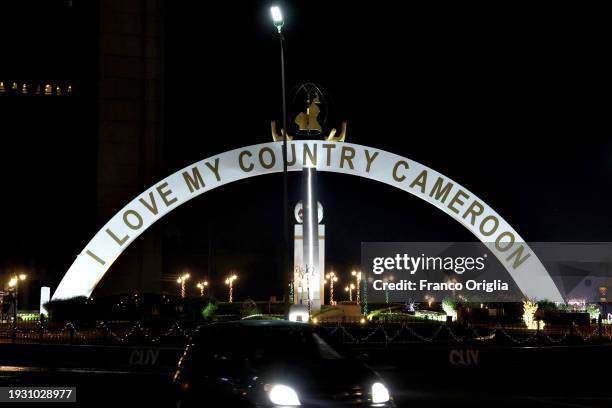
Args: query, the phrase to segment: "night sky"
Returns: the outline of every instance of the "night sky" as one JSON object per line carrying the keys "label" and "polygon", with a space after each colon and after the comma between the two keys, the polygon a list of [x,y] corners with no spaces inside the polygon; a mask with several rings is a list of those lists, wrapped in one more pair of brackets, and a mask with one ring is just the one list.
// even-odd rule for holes
{"label": "night sky", "polygon": [[[526,8],[407,7],[401,2],[306,1],[281,3],[285,16],[288,87],[313,80],[332,95],[334,115],[328,124],[337,128],[342,120],[348,120],[348,141],[394,152],[424,164],[464,185],[491,206],[528,241],[611,241],[612,233],[609,210],[612,199],[612,142],[609,129],[610,68],[604,27],[595,10],[583,11],[558,7]],[[0,239],[0,276],[18,267],[36,271],[41,282],[55,286],[76,255],[102,225],[96,218],[97,8],[83,1],[26,2],[5,7],[5,19],[0,27],[0,79],[60,79],[74,82],[75,94],[70,98],[36,101],[0,96],[1,155],[3,232]],[[193,162],[236,147],[270,141],[269,120],[281,118],[278,37],[269,17],[269,1],[169,3],[166,10],[165,145],[161,178]],[[205,273],[211,248],[211,278],[219,284],[231,268],[241,275],[238,298],[282,295],[280,256],[282,244],[282,175],[270,175],[242,181],[205,194],[178,208],[153,227],[163,234],[164,272],[170,276],[187,267],[197,275]],[[359,262],[361,241],[472,241],[474,236],[446,215],[413,196],[384,185],[356,177],[320,173],[319,197],[325,209],[327,265],[343,275]],[[291,209],[299,198],[300,174],[290,174]]]}

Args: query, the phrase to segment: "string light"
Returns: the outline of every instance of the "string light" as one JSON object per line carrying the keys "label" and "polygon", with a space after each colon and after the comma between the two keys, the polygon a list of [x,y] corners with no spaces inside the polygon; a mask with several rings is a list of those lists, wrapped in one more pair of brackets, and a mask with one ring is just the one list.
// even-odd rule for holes
{"label": "string light", "polygon": [[351,284],[345,287],[345,291],[349,293],[349,301],[351,302],[353,301],[352,292],[353,294],[353,289],[355,289],[355,286],[352,282]]}
{"label": "string light", "polygon": [[238,278],[236,274],[234,274],[230,276],[225,280],[225,284],[229,286],[229,303],[233,303],[233,282]]}
{"label": "string light", "polygon": [[[422,342],[431,343],[446,332],[456,343],[463,343],[467,341],[481,341],[494,340],[500,334],[515,344],[526,344],[546,340],[555,344],[561,343],[572,336],[571,332],[565,332],[556,338],[551,337],[549,333],[542,331],[541,337],[532,332],[528,337],[518,338],[512,335],[499,324],[494,328],[484,327],[466,326],[462,336],[455,334],[450,326],[444,323],[437,326],[436,330],[429,336],[425,336],[415,331],[408,323],[404,322],[400,325],[386,325],[380,323],[364,334],[364,325],[368,322],[361,317],[359,326],[349,326],[339,323],[329,326],[314,317],[313,323],[320,324],[332,335],[340,334],[351,343],[386,344],[390,343],[403,344],[413,343],[415,339]],[[105,322],[99,322],[95,330],[80,330],[71,322],[67,322],[59,331],[51,332],[43,323],[36,321],[32,330],[17,329],[18,338],[29,339],[31,334],[33,339],[39,341],[44,337],[50,340],[58,340],[68,331],[71,339],[87,340],[99,335],[100,331],[110,336],[111,340],[121,343],[129,341],[132,337],[137,336],[137,340],[145,340],[156,343],[167,337],[186,339],[193,333],[182,328],[178,321],[172,324],[165,333],[155,336],[151,335],[151,329],[142,326],[141,322],[137,322],[122,335],[118,334]],[[585,341],[591,339],[599,339],[599,328],[595,327],[589,332],[583,333],[577,325],[572,328],[575,336]],[[611,332],[607,328],[602,337],[612,340]],[[445,341],[446,337],[441,337],[440,341]],[[484,335],[481,330],[488,330]],[[375,339],[378,334],[379,340]],[[389,331],[394,327],[394,331]]]}
{"label": "string light", "polygon": [[208,285],[208,281],[201,281],[196,284],[197,288],[200,289],[200,296],[203,297],[204,295],[204,291],[205,289]]}
{"label": "string light", "polygon": [[190,278],[190,274],[189,273],[185,273],[177,279],[177,282],[180,286],[181,290],[181,298],[183,298],[183,300],[186,296],[186,281]]}
{"label": "string light", "polygon": [[369,311],[368,297],[368,293],[367,291],[368,285],[366,284],[364,285],[362,285],[363,291],[363,315],[366,316],[368,315]]}
{"label": "string light", "polygon": [[357,288],[356,297],[356,302],[359,306],[361,304],[360,299],[360,283],[362,278],[362,274],[361,271],[354,271],[354,270],[350,273],[355,277],[356,281],[356,290]]}
{"label": "string light", "polygon": [[330,305],[335,305],[336,303],[334,300],[334,283],[338,281],[338,278],[333,271],[327,274],[326,275],[326,280],[324,280],[324,284],[327,284],[329,281],[330,289]]}
{"label": "string light", "polygon": [[523,321],[529,330],[539,330],[544,328],[544,322],[540,320],[536,322],[535,315],[538,308],[538,304],[529,300],[523,302]]}

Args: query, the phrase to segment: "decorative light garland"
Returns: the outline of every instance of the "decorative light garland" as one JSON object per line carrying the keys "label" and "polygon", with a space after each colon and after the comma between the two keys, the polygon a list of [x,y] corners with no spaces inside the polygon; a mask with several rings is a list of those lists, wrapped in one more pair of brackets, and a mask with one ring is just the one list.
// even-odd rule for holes
{"label": "decorative light garland", "polygon": [[[392,325],[379,323],[362,336],[356,333],[363,333],[363,324],[356,326],[346,326],[340,323],[330,326],[322,325],[331,335],[342,333],[351,343],[386,344],[390,343],[399,344],[407,344],[414,343],[414,340],[398,340],[404,332],[420,341],[430,343],[434,341],[444,332],[448,333],[453,340],[458,343],[469,341],[481,341],[494,340],[498,333],[516,344],[524,344],[544,340],[557,344],[567,340],[572,336],[585,340],[599,338],[599,328],[595,327],[587,332],[582,332],[576,324],[569,332],[564,332],[559,338],[554,338],[548,333],[542,330],[537,333],[532,333],[524,338],[519,338],[511,334],[500,325],[493,328],[466,326],[467,332],[462,336],[457,335],[448,324],[439,324],[431,336],[425,336],[415,331],[409,323],[403,322],[394,332],[389,331]],[[106,323],[102,321],[97,324],[96,332],[101,331],[108,334],[114,342],[124,343],[134,336],[140,334],[144,339],[152,343],[156,343],[169,336],[188,338],[192,333],[182,328],[178,322],[173,323],[166,332],[157,336],[153,336],[150,329],[143,327],[141,323],[137,322],[123,335],[118,334]],[[78,330],[72,322],[68,322],[58,331],[54,333],[38,321],[32,329],[17,329],[19,339],[28,339],[30,334],[43,335],[48,338],[57,339],[69,330],[73,339],[77,338],[84,341],[90,338],[91,330]],[[607,329],[601,337],[612,341],[612,335]],[[383,341],[370,341],[378,333],[382,335]],[[484,335],[477,330],[485,329],[490,331]]]}
{"label": "decorative light garland", "polygon": [[363,302],[363,310],[362,312],[363,316],[367,316],[369,312],[368,301],[368,296],[367,289],[368,285],[367,284],[363,284],[365,285],[362,285],[363,295],[362,294]]}

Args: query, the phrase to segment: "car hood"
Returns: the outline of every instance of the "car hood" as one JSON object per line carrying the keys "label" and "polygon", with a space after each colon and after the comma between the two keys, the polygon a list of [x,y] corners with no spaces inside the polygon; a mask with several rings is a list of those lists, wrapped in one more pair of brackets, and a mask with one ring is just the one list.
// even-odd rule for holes
{"label": "car hood", "polygon": [[376,374],[359,360],[346,358],[325,360],[321,359],[313,360],[277,361],[260,364],[256,370],[262,379],[269,383],[279,383],[289,385],[299,389],[320,392],[327,390],[348,389],[359,387],[369,387],[377,378]]}

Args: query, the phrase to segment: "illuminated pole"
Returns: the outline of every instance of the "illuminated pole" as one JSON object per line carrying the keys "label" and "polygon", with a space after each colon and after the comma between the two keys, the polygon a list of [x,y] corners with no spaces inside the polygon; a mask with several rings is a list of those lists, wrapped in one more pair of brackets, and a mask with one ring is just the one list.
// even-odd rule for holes
{"label": "illuminated pole", "polygon": [[361,276],[362,276],[361,272],[358,272],[356,276],[357,280],[357,304],[361,304],[360,297],[360,288]]}
{"label": "illuminated pole", "polygon": [[356,300],[357,304],[360,304],[360,283],[362,275],[360,271],[359,272],[355,271],[352,271],[351,274],[355,277],[356,281],[356,290],[357,288],[356,296]]}
{"label": "illuminated pole", "polygon": [[270,8],[274,25],[278,31],[280,42],[281,76],[282,104],[282,121],[283,127],[281,131],[283,136],[283,145],[282,149],[283,161],[283,235],[285,247],[283,253],[283,267],[286,274],[285,297],[285,303],[286,313],[288,313],[289,307],[289,286],[293,278],[292,273],[289,267],[289,252],[290,248],[289,241],[289,221],[288,198],[288,177],[287,154],[287,117],[286,94],[285,66],[284,47],[284,37],[282,30],[284,22],[280,8],[277,5]]}
{"label": "illuminated pole", "polygon": [[316,186],[316,180],[317,170],[313,167],[304,167],[302,172],[303,230],[303,237],[302,241],[303,253],[303,260],[308,277],[312,284],[309,290],[309,296],[313,307],[316,311],[320,310],[323,298],[321,291],[321,284],[322,278],[319,268],[319,243],[318,206]]}
{"label": "illuminated pole", "polygon": [[204,291],[207,286],[208,286],[208,282],[206,281],[200,281],[202,282],[198,282],[196,286],[197,286],[198,289],[200,289],[200,294],[202,298],[204,295]]}
{"label": "illuminated pole", "polygon": [[312,312],[311,306],[310,287],[310,276],[307,272],[306,275],[306,290],[308,295],[307,300],[308,312],[309,318],[311,315],[311,310]]}
{"label": "illuminated pole", "polygon": [[335,304],[334,299],[334,282],[338,282],[338,277],[336,276],[334,272],[331,272],[326,275],[326,280],[323,282],[326,283],[329,281],[330,289],[330,305],[334,305]]}
{"label": "illuminated pole", "polygon": [[235,274],[226,279],[225,282],[229,287],[229,303],[233,303],[233,282],[237,279],[237,275]]}
{"label": "illuminated pole", "polygon": [[[389,302],[389,298],[388,285],[385,285],[385,301],[388,305]],[[383,278],[383,283],[388,283],[388,279],[387,278]]]}
{"label": "illuminated pole", "polygon": [[[304,293],[304,272],[302,267],[296,265],[295,270],[295,274],[296,274],[298,278],[297,285],[297,301],[298,305],[303,303]],[[294,288],[295,286],[295,281],[294,283]]]}
{"label": "illuminated pole", "polygon": [[367,316],[369,312],[368,301],[368,296],[367,289],[368,287],[367,282],[364,286],[363,284],[363,315],[366,316]]}
{"label": "illuminated pole", "polygon": [[17,317],[18,299],[18,295],[19,281],[24,281],[28,276],[24,274],[19,274],[21,275],[16,275],[8,282],[9,288],[13,288],[14,292],[13,307],[13,321],[12,329],[13,342],[16,338],[17,324]]}
{"label": "illuminated pole", "polygon": [[17,328],[16,323],[17,315],[16,311],[17,307],[17,278],[13,278],[8,282],[9,288],[13,288],[13,313],[12,334],[13,342],[15,341],[16,337],[16,332]]}
{"label": "illuminated pole", "polygon": [[349,301],[351,302],[353,301],[352,292],[353,294],[353,289],[355,289],[355,285],[351,283],[351,284],[345,287],[345,291],[349,293]]}
{"label": "illuminated pole", "polygon": [[184,274],[177,279],[177,283],[180,285],[181,289],[181,298],[183,298],[183,300],[186,296],[186,281],[190,278],[190,274],[189,273],[185,273],[187,274]]}

